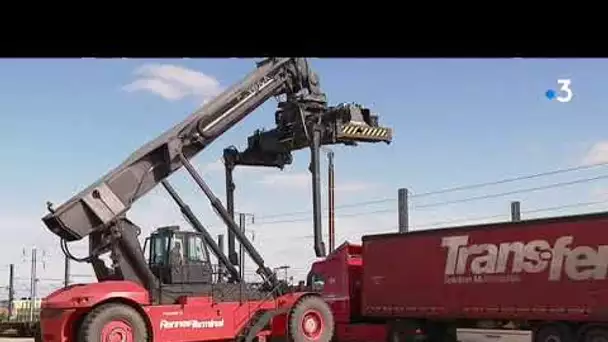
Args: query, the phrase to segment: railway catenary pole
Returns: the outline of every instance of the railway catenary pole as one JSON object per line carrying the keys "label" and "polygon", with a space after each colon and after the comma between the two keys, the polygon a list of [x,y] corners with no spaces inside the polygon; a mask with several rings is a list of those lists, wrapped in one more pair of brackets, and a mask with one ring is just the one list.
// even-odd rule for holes
{"label": "railway catenary pole", "polygon": [[34,307],[36,299],[37,294],[36,287],[36,273],[37,255],[37,251],[36,247],[33,247],[31,253],[31,273],[30,296],[30,321],[34,321]]}
{"label": "railway catenary pole", "polygon": [[[246,221],[247,217],[251,218],[252,222],[254,222],[255,218],[254,214],[250,213],[245,213],[239,212],[239,227],[244,236],[247,232],[246,225],[247,225]],[[243,245],[239,243],[239,268],[242,280],[245,276],[245,253]],[[253,238],[252,241],[253,243]]]}
{"label": "railway catenary pole", "polygon": [[511,221],[515,222],[521,220],[521,209],[520,202],[518,201],[515,201],[511,202]]}
{"label": "railway catenary pole", "polygon": [[329,253],[333,252],[335,248],[335,192],[334,173],[335,175],[334,166],[334,152],[330,150],[327,152],[328,164],[328,209],[329,249]]}
{"label": "railway catenary pole", "polygon": [[398,229],[399,233],[407,233],[409,229],[409,223],[408,200],[408,188],[398,188]]}
{"label": "railway catenary pole", "polygon": [[[239,267],[239,272],[242,280],[245,275],[244,260],[244,252],[243,247],[240,243],[239,246],[239,263],[238,261]],[[245,214],[243,213],[239,213],[239,226],[242,233],[245,234]]]}
{"label": "railway catenary pole", "polygon": [[9,267],[8,298],[8,316],[9,320],[11,318],[13,314],[14,296],[14,264],[10,264]]}
{"label": "railway catenary pole", "polygon": [[[240,294],[239,296],[241,301],[243,301],[243,288],[246,282],[245,279],[245,252],[243,244],[239,244],[239,250],[238,255],[239,261],[238,263],[239,267],[239,271],[242,281],[239,287]],[[245,213],[239,212],[239,227],[241,232],[245,235],[247,231],[246,226],[246,218],[251,217],[254,221],[254,214],[249,213]]]}

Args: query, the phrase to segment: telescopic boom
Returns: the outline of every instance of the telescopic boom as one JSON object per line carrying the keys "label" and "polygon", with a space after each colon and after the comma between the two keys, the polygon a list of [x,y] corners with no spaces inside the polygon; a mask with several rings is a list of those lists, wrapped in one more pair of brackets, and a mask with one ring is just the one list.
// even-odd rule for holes
{"label": "telescopic boom", "polygon": [[[256,70],[179,123],[139,149],[118,166],[87,188],[56,208],[49,207],[50,213],[41,219],[49,229],[61,238],[64,252],[73,258],[67,249],[67,242],[89,237],[90,256],[79,261],[91,261],[99,281],[107,279],[123,279],[137,282],[149,288],[157,286],[158,282],[149,269],[137,238],[141,228],[126,218],[126,214],[135,202],[176,171],[184,166],[225,222],[232,234],[237,237],[247,253],[258,266],[258,271],[266,281],[274,282],[274,275],[219,200],[215,197],[200,175],[194,169],[189,161],[220,136],[272,97],[281,97],[276,114],[276,128],[267,132],[256,132],[249,142],[263,144],[271,140],[283,154],[309,146],[318,164],[318,147],[323,144],[342,143],[351,144],[357,141],[391,141],[391,130],[377,127],[377,118],[363,107],[352,105],[328,107],[325,94],[321,90],[318,78],[304,58],[268,58],[259,63]],[[105,267],[98,256],[106,251],[111,251],[114,263],[112,271]],[[315,203],[319,203],[319,190],[315,189]]]}

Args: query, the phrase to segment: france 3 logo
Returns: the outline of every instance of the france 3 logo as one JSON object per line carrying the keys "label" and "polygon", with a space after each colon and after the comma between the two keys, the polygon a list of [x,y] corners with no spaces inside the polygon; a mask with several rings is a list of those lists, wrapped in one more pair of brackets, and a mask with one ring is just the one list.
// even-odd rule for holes
{"label": "france 3 logo", "polygon": [[571,101],[574,95],[571,86],[572,83],[570,79],[557,79],[557,83],[559,87],[558,90],[550,89],[545,92],[545,96],[550,100],[557,100],[558,102],[567,103]]}

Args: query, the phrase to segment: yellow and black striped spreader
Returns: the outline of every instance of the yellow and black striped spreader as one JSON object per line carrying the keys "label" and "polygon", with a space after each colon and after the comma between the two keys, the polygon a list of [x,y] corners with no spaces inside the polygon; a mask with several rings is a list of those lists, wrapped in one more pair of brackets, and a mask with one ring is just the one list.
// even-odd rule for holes
{"label": "yellow and black striped spreader", "polygon": [[339,141],[347,140],[369,142],[385,142],[390,143],[392,139],[392,131],[390,128],[380,127],[379,126],[375,127],[364,124],[350,123],[344,125],[338,130],[337,137]]}

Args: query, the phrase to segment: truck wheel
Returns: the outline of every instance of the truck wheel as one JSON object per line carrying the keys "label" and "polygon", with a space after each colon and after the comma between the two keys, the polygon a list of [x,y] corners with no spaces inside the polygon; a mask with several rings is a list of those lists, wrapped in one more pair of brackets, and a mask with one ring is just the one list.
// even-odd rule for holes
{"label": "truck wheel", "polygon": [[599,327],[597,328],[592,328],[585,332],[583,341],[586,342],[608,342],[608,329]]}
{"label": "truck wheel", "polygon": [[387,342],[405,342],[406,340],[406,335],[405,333],[398,324],[391,324],[388,329],[387,338]]}
{"label": "truck wheel", "polygon": [[574,342],[575,340],[574,335],[569,327],[565,325],[557,324],[551,324],[542,326],[535,332],[534,337],[534,342]]}
{"label": "truck wheel", "polygon": [[131,342],[140,342],[148,341],[148,333],[146,323],[139,313],[134,309],[126,305],[112,303],[99,306],[87,314],[78,332],[78,342],[110,342],[114,341]]}
{"label": "truck wheel", "polygon": [[289,320],[288,333],[291,341],[296,342],[328,342],[332,340],[334,332],[334,322],[333,315],[329,306],[320,298],[316,296],[307,296],[296,304],[291,311]]}
{"label": "truck wheel", "polygon": [[456,326],[452,324],[445,322],[427,322],[425,329],[426,334],[426,340],[430,342],[458,342]]}
{"label": "truck wheel", "polygon": [[388,322],[387,337],[387,342],[420,342],[424,341],[424,335],[418,333],[419,331],[419,324],[413,321],[409,320],[403,321],[399,320]]}

